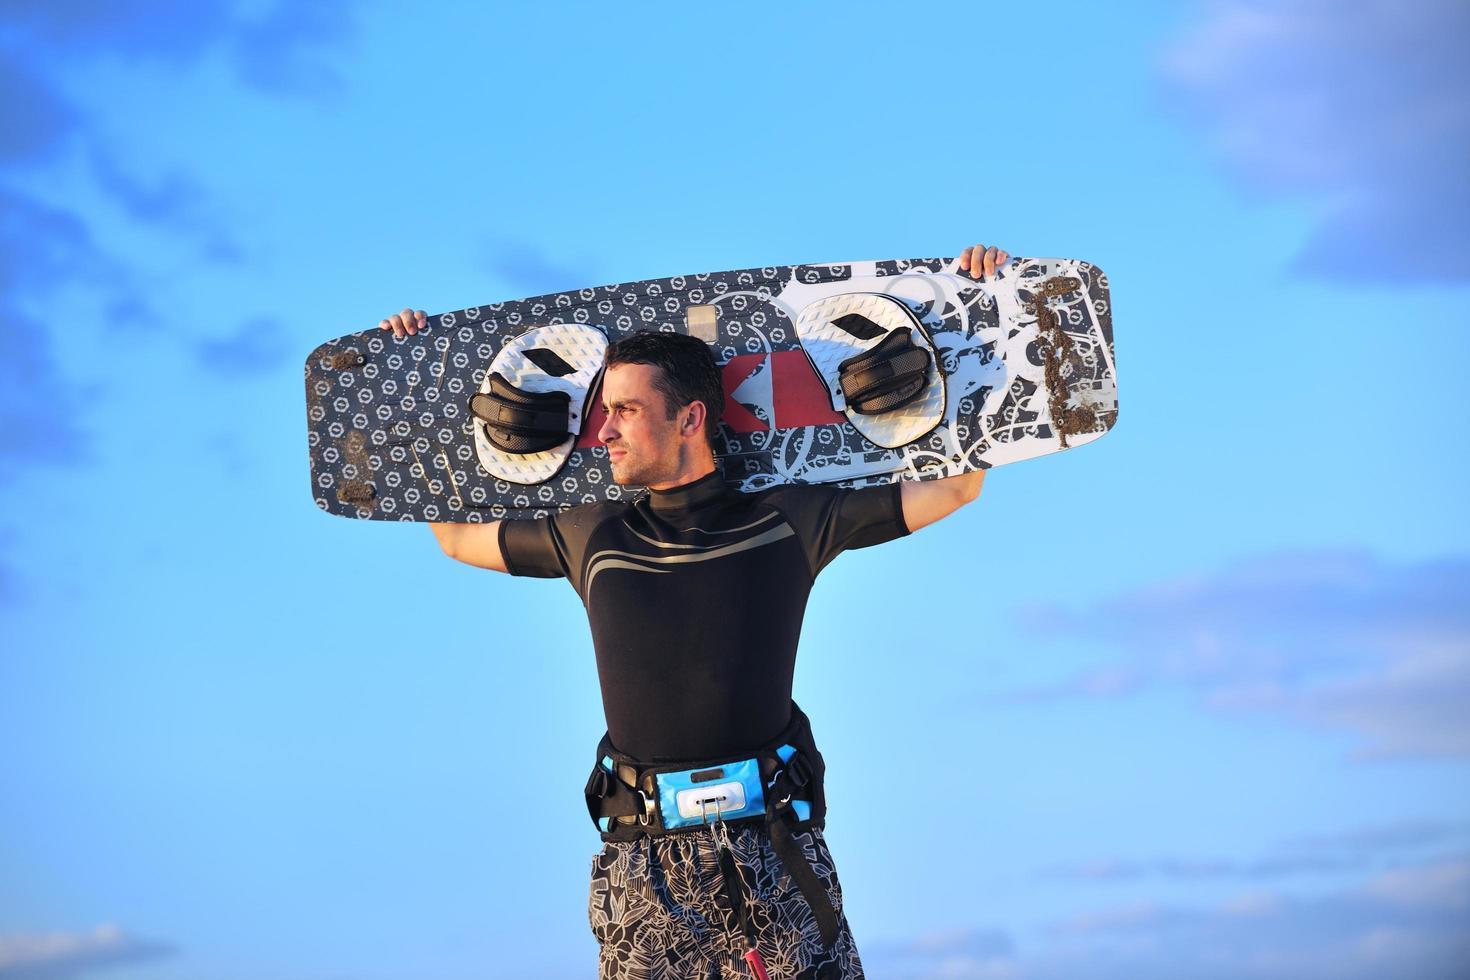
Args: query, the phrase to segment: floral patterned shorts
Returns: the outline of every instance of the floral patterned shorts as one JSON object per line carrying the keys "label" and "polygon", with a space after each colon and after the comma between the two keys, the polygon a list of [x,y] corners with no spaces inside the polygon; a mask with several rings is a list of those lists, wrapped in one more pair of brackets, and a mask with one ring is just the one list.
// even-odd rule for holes
{"label": "floral patterned shorts", "polygon": [[[590,863],[589,922],[600,947],[598,980],[744,980],[752,975],[742,956],[747,947],[724,889],[716,842],[711,831],[701,830],[623,842],[606,842]],[[733,857],[743,879],[744,899],[771,980],[863,980],[864,974],[842,907],[842,894],[835,867],[820,830],[814,829],[794,834],[838,915],[840,934],[831,954],[823,945],[816,919],[796,882],[774,851],[766,825],[749,822],[727,825]]]}

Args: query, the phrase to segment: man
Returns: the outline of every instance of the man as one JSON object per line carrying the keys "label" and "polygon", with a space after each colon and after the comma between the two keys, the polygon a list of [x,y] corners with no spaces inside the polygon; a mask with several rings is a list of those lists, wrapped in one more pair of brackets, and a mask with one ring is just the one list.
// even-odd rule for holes
{"label": "man", "polygon": [[[445,554],[464,563],[521,576],[569,578],[589,614],[608,730],[588,790],[588,804],[606,842],[593,861],[588,916],[598,943],[600,980],[769,976],[776,980],[855,980],[864,974],[842,907],[841,888],[822,833],[821,759],[791,692],[797,643],[809,588],[822,567],[844,550],[872,546],[914,532],[978,498],[985,473],[851,490],[824,485],[784,485],[745,495],[725,486],[711,449],[724,399],[717,367],[702,340],[654,331],[634,335],[608,347],[600,392],[607,417],[597,436],[607,448],[615,483],[648,488],[637,500],[585,504],[540,520],[431,525]],[[701,810],[680,828],[672,799],[655,799],[653,773],[694,779],[726,779],[744,761],[768,760],[751,787],[778,810],[726,821],[720,806],[739,814],[740,786],[698,799]],[[965,250],[959,265],[975,279],[992,278],[1008,253],[980,245]],[[426,315],[408,309],[381,322],[397,336],[418,332]]]}

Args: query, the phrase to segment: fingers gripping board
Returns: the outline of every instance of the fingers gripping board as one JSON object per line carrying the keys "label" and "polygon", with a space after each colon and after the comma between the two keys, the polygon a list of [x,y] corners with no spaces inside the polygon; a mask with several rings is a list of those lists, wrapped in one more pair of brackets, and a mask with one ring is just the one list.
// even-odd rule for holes
{"label": "fingers gripping board", "polygon": [[[346,335],[321,345],[307,357],[305,376],[313,497],[328,512],[357,518],[472,522],[533,517],[593,500],[626,498],[642,489],[613,484],[605,450],[595,439],[602,420],[597,388],[602,353],[594,334],[611,342],[645,329],[694,334],[709,342],[725,383],[726,403],[717,451],[727,479],[746,491],[781,483],[827,482],[847,486],[934,479],[1044,455],[1090,442],[1111,429],[1118,411],[1110,300],[1103,270],[1078,259],[1014,258],[989,281],[976,282],[951,259],[910,259],[736,270],[595,287],[431,315],[419,334],[398,338],[376,329]],[[853,413],[804,347],[801,331],[821,326],[816,310],[834,311],[853,294],[876,294],[873,316],[911,327],[913,343],[932,352],[929,384],[921,398],[892,412],[923,419],[926,428],[901,445],[882,445],[921,425],[914,421],[859,428],[865,417]],[[569,397],[569,438],[538,461],[497,458],[469,404],[497,371],[523,389],[544,392],[565,381]],[[572,375],[583,378],[595,358],[591,386],[578,396]],[[558,376],[562,368],[536,350],[552,350],[572,371]],[[935,401],[941,417],[930,425]]]}

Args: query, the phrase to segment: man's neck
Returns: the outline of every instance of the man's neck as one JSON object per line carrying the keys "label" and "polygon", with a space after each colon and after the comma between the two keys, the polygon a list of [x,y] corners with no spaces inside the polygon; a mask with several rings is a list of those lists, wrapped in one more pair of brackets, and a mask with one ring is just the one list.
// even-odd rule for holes
{"label": "man's neck", "polygon": [[687,457],[682,452],[679,467],[675,475],[666,480],[648,484],[648,489],[661,490],[670,490],[695,481],[715,471],[716,467],[712,453],[707,450],[696,456],[691,454]]}

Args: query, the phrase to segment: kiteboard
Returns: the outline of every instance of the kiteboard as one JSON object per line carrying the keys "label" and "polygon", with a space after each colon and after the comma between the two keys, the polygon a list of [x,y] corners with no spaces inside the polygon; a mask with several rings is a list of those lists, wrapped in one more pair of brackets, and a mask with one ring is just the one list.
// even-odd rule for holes
{"label": "kiteboard", "polygon": [[1118,397],[1108,281],[1100,267],[1075,259],[1015,258],[981,282],[960,269],[958,259],[934,258],[768,267],[670,277],[549,294],[430,315],[416,334],[399,337],[375,327],[320,344],[306,359],[305,378],[313,498],[327,513],[366,519],[466,522],[532,518],[593,501],[629,499],[642,488],[614,484],[606,450],[595,437],[604,419],[598,392],[605,346],[642,329],[684,333],[707,341],[720,368],[726,398],[716,453],[726,480],[746,492],[782,483],[829,483],[852,487],[941,478],[1074,448],[1106,435],[1118,418]]}

